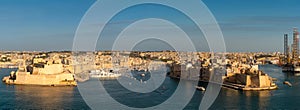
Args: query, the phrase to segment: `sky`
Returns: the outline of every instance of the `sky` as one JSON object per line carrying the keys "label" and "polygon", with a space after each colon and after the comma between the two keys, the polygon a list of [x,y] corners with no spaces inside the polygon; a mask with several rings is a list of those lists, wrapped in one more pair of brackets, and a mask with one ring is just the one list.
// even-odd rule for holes
{"label": "sky", "polygon": [[[0,0],[0,50],[7,51],[12,51],[16,50],[25,51],[54,51],[71,50],[72,48],[74,36],[82,18],[90,7],[97,1],[94,0]],[[300,0],[202,0],[207,6],[215,17],[222,30],[227,50],[231,52],[262,52],[260,51],[268,52],[283,51],[283,36],[285,33],[289,34],[289,40],[292,41],[292,32],[293,27],[300,27]],[[124,32],[120,35],[127,36],[134,36],[131,38],[147,36],[159,36],[157,35],[143,34],[144,30],[147,33],[147,29],[157,33],[169,32],[164,35],[169,37],[182,35],[172,33],[172,26],[164,25],[158,25],[162,22],[155,22],[154,24],[148,23],[144,23],[144,25],[140,25],[129,27],[128,32]],[[157,40],[147,40],[138,44],[134,49],[143,50],[160,50],[173,49],[170,45],[156,39]],[[96,48],[99,50],[107,50],[110,44],[106,40],[111,41],[110,34],[108,34],[99,41]],[[197,47],[198,51],[207,51],[207,44],[203,38],[197,38],[198,42]],[[132,18],[128,17],[121,17],[112,24],[118,26],[124,23],[129,23]],[[196,34],[190,37],[199,37],[204,35]],[[152,11],[159,13],[164,13],[157,9]],[[178,41],[178,45],[182,45],[180,43],[181,39],[174,39]],[[144,10],[138,13],[148,13]],[[174,2],[181,2],[183,1],[178,1],[174,0]],[[94,25],[104,25],[95,23]],[[196,9],[194,13],[198,13]],[[177,19],[175,15],[173,19]],[[100,14],[97,16],[104,16]]]}

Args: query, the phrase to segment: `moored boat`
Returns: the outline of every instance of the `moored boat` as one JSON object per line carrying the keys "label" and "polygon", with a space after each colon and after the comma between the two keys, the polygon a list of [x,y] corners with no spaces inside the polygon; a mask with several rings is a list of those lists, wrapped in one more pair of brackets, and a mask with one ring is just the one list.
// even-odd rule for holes
{"label": "moored boat", "polygon": [[288,81],[284,81],[283,84],[288,85],[290,87],[292,87],[292,84]]}
{"label": "moored boat", "polygon": [[207,89],[203,88],[205,87],[195,86],[195,88],[201,91],[205,91]]}
{"label": "moored boat", "polygon": [[93,78],[117,78],[121,76],[121,74],[117,73],[115,73],[112,71],[107,72],[103,70],[91,70],[90,73],[90,77]]}

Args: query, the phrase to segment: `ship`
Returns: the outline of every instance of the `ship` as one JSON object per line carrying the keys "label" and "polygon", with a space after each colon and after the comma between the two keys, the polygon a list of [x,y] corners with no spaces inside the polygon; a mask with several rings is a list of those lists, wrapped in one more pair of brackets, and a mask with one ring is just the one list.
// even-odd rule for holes
{"label": "ship", "polygon": [[289,72],[300,73],[300,66],[292,65],[285,64],[287,65],[283,65],[282,68],[282,72]]}

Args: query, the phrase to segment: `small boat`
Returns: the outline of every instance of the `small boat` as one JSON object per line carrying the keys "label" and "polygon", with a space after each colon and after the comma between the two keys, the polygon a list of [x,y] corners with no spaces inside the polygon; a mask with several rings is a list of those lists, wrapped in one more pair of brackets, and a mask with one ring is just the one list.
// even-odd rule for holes
{"label": "small boat", "polygon": [[284,81],[283,84],[288,85],[290,87],[292,87],[292,84],[288,81]]}
{"label": "small boat", "polygon": [[277,78],[272,78],[272,81],[277,81]]}
{"label": "small boat", "polygon": [[1,80],[4,82],[5,82],[11,78],[8,76],[5,77]]}
{"label": "small boat", "polygon": [[145,77],[145,74],[143,73],[140,75],[143,77]]}
{"label": "small boat", "polygon": [[195,86],[195,88],[201,91],[205,91],[207,89],[203,88],[205,87]]}

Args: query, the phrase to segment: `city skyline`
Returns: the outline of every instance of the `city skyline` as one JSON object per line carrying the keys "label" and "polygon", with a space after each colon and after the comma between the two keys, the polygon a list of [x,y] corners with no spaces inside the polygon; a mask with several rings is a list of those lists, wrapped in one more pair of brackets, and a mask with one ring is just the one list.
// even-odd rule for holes
{"label": "city skyline", "polygon": [[[32,51],[56,51],[71,50],[74,36],[81,19],[89,8],[95,1],[93,0],[80,0],[76,1],[60,0],[45,0],[41,1],[31,0],[27,1],[15,0],[5,0],[0,2],[0,21],[2,25],[0,27],[1,32],[0,50],[4,51],[9,50]],[[260,51],[271,52],[278,51],[283,52],[283,34],[289,34],[289,41],[292,41],[293,27],[300,27],[300,16],[296,13],[300,11],[297,6],[300,2],[296,0],[284,1],[286,0],[257,0],[247,1],[231,0],[229,5],[223,5],[229,3],[228,1],[204,0],[203,1],[214,15],[220,26],[223,33],[227,49],[230,52],[245,52],[249,51],[254,52],[262,52]],[[168,45],[161,42],[150,40],[141,45],[138,49],[143,50],[143,47],[150,49],[166,50],[170,48]],[[155,26],[154,28],[161,27],[164,29],[157,29],[157,33],[170,29],[168,26]],[[203,51],[207,51],[207,47],[200,45],[198,50]],[[127,20],[124,18],[126,20],[115,21],[117,25],[121,24]],[[104,45],[96,50],[107,50]],[[169,36],[173,36],[172,34],[168,34]],[[196,37],[196,35],[190,37]],[[204,41],[198,41],[202,43]]]}

